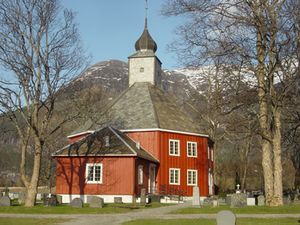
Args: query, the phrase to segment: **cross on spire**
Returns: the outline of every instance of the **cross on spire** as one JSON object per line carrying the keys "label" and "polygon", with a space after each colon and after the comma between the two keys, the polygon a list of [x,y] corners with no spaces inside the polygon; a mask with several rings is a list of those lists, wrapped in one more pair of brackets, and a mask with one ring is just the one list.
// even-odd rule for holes
{"label": "cross on spire", "polygon": [[145,0],[145,28],[147,28],[147,23],[148,9],[148,0]]}

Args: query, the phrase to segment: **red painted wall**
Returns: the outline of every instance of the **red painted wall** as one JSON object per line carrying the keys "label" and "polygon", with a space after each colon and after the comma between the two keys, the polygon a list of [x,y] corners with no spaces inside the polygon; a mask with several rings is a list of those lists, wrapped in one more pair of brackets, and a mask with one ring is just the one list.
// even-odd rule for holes
{"label": "red painted wall", "polygon": [[[208,187],[208,168],[213,165],[208,158],[207,152],[208,144],[208,138],[204,137],[170,132],[158,131],[154,131],[148,132],[131,132],[125,133],[134,140],[140,142],[142,147],[150,152],[159,159],[160,163],[158,170],[157,177],[157,188],[159,193],[163,187],[169,191],[172,189],[176,189],[183,190],[185,196],[192,196],[193,186],[187,186],[187,169],[194,169],[198,171],[198,184],[200,191],[201,196],[208,196],[209,192]],[[169,185],[169,168],[180,168],[180,185]],[[169,139],[174,139],[180,141],[180,156],[169,156]],[[187,157],[187,141],[197,142],[197,158]]]}
{"label": "red painted wall", "polygon": [[[192,136],[194,135],[179,134],[167,132],[161,132],[160,136],[161,140],[160,169],[159,170],[160,176],[158,181],[159,185],[166,185],[167,189],[177,189],[185,191],[185,196],[192,196],[193,192],[193,186],[187,186],[187,169],[193,169],[198,171],[198,185],[200,189],[200,196],[208,196],[208,170],[209,162],[207,154],[207,148],[208,140],[206,137]],[[180,185],[169,185],[169,168],[180,168]],[[180,141],[180,156],[169,156],[169,139],[174,139]],[[197,142],[197,158],[187,156],[187,141]]]}
{"label": "red painted wall", "polygon": [[[134,194],[135,184],[135,157],[63,157],[56,157],[56,190],[57,194],[92,194],[115,195],[130,195]],[[86,163],[103,163],[103,184],[89,184],[85,182]]]}
{"label": "red painted wall", "polygon": [[149,152],[158,159],[160,155],[160,132],[158,131],[148,131],[146,132],[129,132],[125,134],[129,136],[129,137],[136,141],[139,141],[142,147]]}

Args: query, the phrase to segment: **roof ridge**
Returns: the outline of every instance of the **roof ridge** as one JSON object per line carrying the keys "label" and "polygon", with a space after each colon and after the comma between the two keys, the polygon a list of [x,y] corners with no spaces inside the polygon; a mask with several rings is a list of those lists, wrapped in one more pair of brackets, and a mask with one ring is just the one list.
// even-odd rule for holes
{"label": "roof ridge", "polygon": [[134,154],[135,155],[137,156],[137,152],[132,148],[131,147],[119,134],[115,131],[113,127],[109,126],[107,127],[123,142]]}
{"label": "roof ridge", "polygon": [[150,88],[150,83],[148,86],[148,91],[150,96],[151,102],[152,105],[154,110],[153,109],[154,113],[154,117],[157,124],[158,128],[160,128],[160,123],[159,118],[157,112],[157,110],[154,103],[153,104],[153,100]]}

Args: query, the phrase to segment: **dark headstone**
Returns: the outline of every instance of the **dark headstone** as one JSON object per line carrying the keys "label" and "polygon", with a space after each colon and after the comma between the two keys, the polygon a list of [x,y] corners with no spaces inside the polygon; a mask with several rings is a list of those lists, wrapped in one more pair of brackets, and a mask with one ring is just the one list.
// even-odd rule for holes
{"label": "dark headstone", "polygon": [[3,194],[0,190],[0,199],[3,195]]}
{"label": "dark headstone", "polygon": [[9,190],[7,186],[4,190],[4,196],[10,197],[9,196]]}
{"label": "dark headstone", "polygon": [[231,211],[227,210],[223,210],[223,211],[218,212],[217,217],[217,225],[235,225],[236,223],[236,217]]}
{"label": "dark headstone", "polygon": [[227,205],[231,205],[231,199],[232,195],[231,194],[226,196],[225,201]]}
{"label": "dark headstone", "polygon": [[122,204],[123,202],[122,201],[122,197],[114,197],[114,203],[118,204]]}
{"label": "dark headstone", "polygon": [[94,196],[90,199],[89,206],[92,208],[103,208],[104,204],[104,199],[96,196]]}
{"label": "dark headstone", "polygon": [[291,203],[291,199],[290,195],[286,195],[288,196],[283,196],[283,204],[285,205],[289,205]]}
{"label": "dark headstone", "polygon": [[75,198],[71,201],[70,205],[71,207],[76,208],[83,208],[83,201],[79,198]]}
{"label": "dark headstone", "polygon": [[58,204],[57,200],[56,195],[51,195],[51,196],[48,200],[48,206],[57,206]]}
{"label": "dark headstone", "polygon": [[243,193],[236,193],[231,196],[231,203],[230,207],[233,208],[238,208],[247,206],[247,195]]}
{"label": "dark headstone", "polygon": [[11,200],[8,196],[4,196],[0,198],[0,206],[11,206]]}
{"label": "dark headstone", "polygon": [[263,195],[259,195],[257,198],[257,205],[260,206],[264,206],[265,204],[265,197]]}
{"label": "dark headstone", "polygon": [[154,202],[158,202],[159,204],[161,197],[160,195],[151,195],[150,194],[149,199],[152,199],[149,201]]}
{"label": "dark headstone", "polygon": [[140,203],[142,204],[146,204],[146,189],[144,188],[142,188],[141,191]]}

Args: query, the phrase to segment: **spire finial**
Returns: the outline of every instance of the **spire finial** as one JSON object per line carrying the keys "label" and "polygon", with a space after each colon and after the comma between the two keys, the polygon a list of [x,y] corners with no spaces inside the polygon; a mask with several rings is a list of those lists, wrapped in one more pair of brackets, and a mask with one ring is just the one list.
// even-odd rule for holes
{"label": "spire finial", "polygon": [[148,14],[147,16],[148,12],[148,0],[145,0],[145,29],[147,29],[147,18]]}

